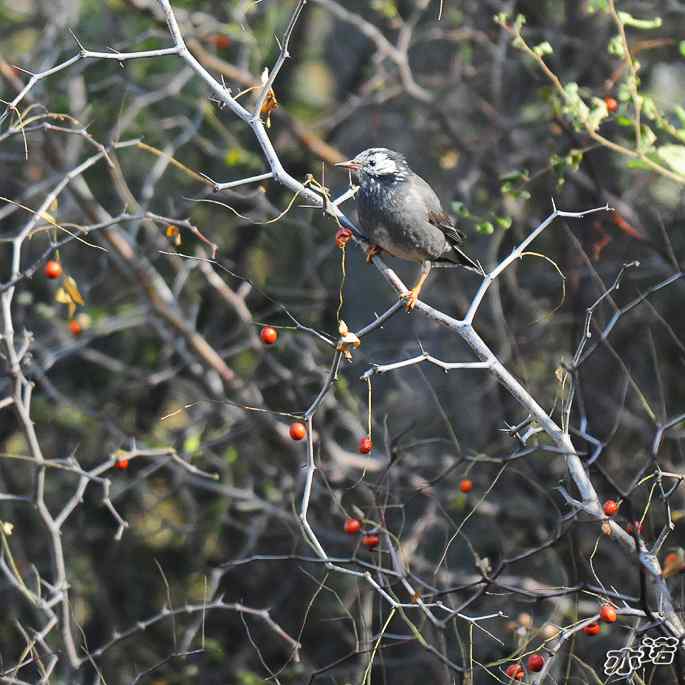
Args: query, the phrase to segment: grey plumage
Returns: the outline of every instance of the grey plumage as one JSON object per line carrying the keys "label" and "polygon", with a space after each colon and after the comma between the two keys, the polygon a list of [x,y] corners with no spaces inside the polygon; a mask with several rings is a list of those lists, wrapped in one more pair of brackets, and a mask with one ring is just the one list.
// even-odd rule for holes
{"label": "grey plumage", "polygon": [[465,237],[444,211],[437,195],[427,182],[411,170],[402,154],[383,148],[370,148],[358,154],[353,160],[339,164],[351,171],[359,183],[357,198],[359,222],[372,244],[399,258],[422,263],[423,267],[420,279],[409,296],[408,309],[413,307],[429,271],[431,262],[452,262],[481,273],[481,267],[460,249]]}

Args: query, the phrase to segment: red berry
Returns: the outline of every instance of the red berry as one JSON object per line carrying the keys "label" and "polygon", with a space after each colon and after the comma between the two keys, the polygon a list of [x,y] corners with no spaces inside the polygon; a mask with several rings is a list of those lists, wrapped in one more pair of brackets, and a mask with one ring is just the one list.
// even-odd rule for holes
{"label": "red berry", "polygon": [[595,636],[601,632],[601,627],[599,623],[594,622],[585,626],[583,629],[584,633],[589,636]]}
{"label": "red berry", "polygon": [[460,491],[465,494],[471,492],[473,488],[473,484],[472,480],[468,479],[464,479],[460,481],[459,487]]}
{"label": "red berry", "polygon": [[362,537],[362,544],[370,549],[374,548],[379,545],[380,540],[379,536],[374,534],[367,534]]}
{"label": "red berry", "polygon": [[512,664],[505,670],[505,674],[512,679],[521,681],[525,674],[523,667],[519,664]]}
{"label": "red berry", "polygon": [[603,509],[605,515],[609,517],[613,516],[617,513],[618,509],[618,505],[615,500],[609,499],[604,502]]}
{"label": "red berry", "polygon": [[619,106],[617,100],[612,97],[608,96],[604,98],[607,109],[610,113],[616,112]]}
{"label": "red berry", "polygon": [[44,275],[49,279],[55,279],[59,278],[62,274],[62,267],[60,262],[54,260],[50,260],[46,262],[44,269]]}
{"label": "red berry", "polygon": [[600,619],[607,623],[612,623],[616,622],[617,618],[617,613],[614,607],[609,604],[603,604],[600,610]]}
{"label": "red berry", "polygon": [[115,466],[118,470],[122,470],[122,471],[127,469],[129,464],[129,460],[125,458],[121,458],[123,459],[117,459]]}
{"label": "red berry", "polygon": [[222,34],[209,35],[206,40],[211,44],[220,49],[224,49],[228,48],[231,44],[231,39],[228,35]]}
{"label": "red berry", "polygon": [[261,328],[260,334],[260,338],[263,344],[267,345],[271,345],[275,344],[278,338],[278,334],[277,330],[269,326]]}
{"label": "red berry", "polygon": [[336,231],[335,237],[335,241],[338,248],[343,248],[351,238],[353,234],[351,230],[347,228],[341,228]]}
{"label": "red berry", "polygon": [[289,431],[290,436],[293,440],[298,441],[302,440],[306,435],[307,432],[304,424],[300,422],[295,422],[291,424]]}
{"label": "red berry", "polygon": [[354,518],[349,518],[345,520],[344,527],[344,532],[350,535],[356,534],[360,531],[362,527],[361,523],[358,519]]}
{"label": "red berry", "polygon": [[372,441],[369,436],[365,436],[361,438],[359,445],[359,452],[362,454],[368,454],[372,451],[373,447]]}
{"label": "red berry", "polygon": [[544,657],[539,654],[533,654],[528,658],[527,665],[528,670],[533,672],[537,672],[541,671],[544,665]]}
{"label": "red berry", "polygon": [[78,337],[82,332],[82,328],[78,321],[73,318],[69,323],[69,327],[70,331],[74,337]]}
{"label": "red berry", "polygon": [[640,521],[636,521],[632,523],[629,523],[626,527],[626,531],[630,534],[632,535],[634,530],[637,530],[637,533],[640,534],[642,533],[643,527],[642,523]]}

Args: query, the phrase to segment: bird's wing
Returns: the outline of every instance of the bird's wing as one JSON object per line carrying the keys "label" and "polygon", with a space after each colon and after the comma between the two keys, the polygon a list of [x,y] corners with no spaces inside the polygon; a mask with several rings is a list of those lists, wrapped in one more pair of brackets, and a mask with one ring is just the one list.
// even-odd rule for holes
{"label": "bird's wing", "polygon": [[444,234],[452,248],[453,256],[447,259],[459,263],[469,269],[479,273],[483,272],[482,268],[479,263],[475,261],[463,252],[460,248],[465,239],[465,234],[456,227],[451,217],[444,211],[437,195],[427,182],[417,175],[417,183],[421,188],[420,195],[423,199],[427,210],[427,222],[440,229]]}
{"label": "bird's wing", "polygon": [[444,233],[450,244],[456,247],[462,244],[465,239],[465,234],[456,228],[451,217],[444,212],[428,211],[428,222],[440,229]]}
{"label": "bird's wing", "polygon": [[427,213],[426,220],[441,230],[452,245],[456,247],[462,244],[466,236],[455,227],[454,223],[450,216],[444,211],[437,195],[428,183],[417,175],[416,180],[419,187],[419,195],[422,199],[427,209]]}

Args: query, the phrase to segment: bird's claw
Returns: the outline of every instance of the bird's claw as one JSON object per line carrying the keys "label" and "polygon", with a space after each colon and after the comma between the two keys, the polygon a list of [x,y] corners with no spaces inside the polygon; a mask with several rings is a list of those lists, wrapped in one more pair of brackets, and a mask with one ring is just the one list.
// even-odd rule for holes
{"label": "bird's claw", "polygon": [[379,255],[383,250],[377,245],[372,244],[367,248],[366,257],[366,261],[370,264],[375,256]]}
{"label": "bird's claw", "polygon": [[414,308],[418,300],[419,293],[415,288],[401,295],[401,298],[405,300],[405,308],[407,312],[411,312]]}

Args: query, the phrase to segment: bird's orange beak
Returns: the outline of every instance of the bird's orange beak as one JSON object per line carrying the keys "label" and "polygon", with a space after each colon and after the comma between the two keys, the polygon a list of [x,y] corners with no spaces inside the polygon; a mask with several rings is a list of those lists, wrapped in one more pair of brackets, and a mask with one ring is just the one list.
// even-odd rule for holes
{"label": "bird's orange beak", "polygon": [[335,166],[344,168],[352,172],[357,172],[361,169],[361,165],[353,159],[346,161],[340,162],[335,164]]}

